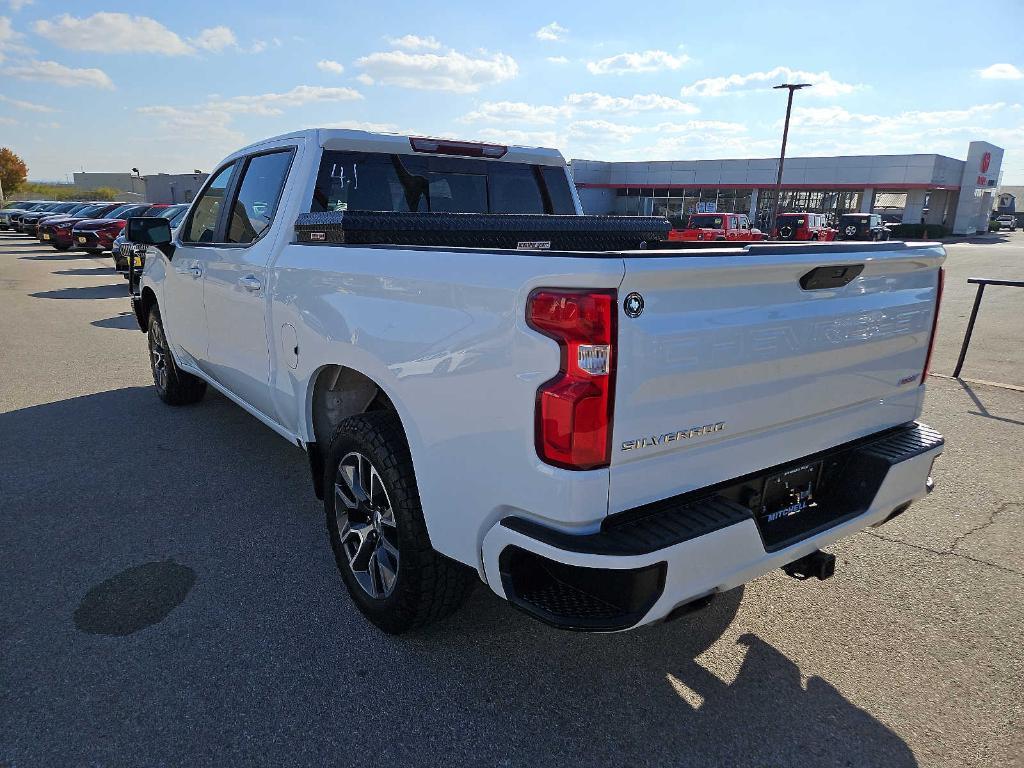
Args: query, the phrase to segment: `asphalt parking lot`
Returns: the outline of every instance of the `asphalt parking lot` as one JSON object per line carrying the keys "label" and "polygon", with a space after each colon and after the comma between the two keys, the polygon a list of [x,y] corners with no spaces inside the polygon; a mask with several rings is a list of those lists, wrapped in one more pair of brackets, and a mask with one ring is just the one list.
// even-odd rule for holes
{"label": "asphalt parking lot", "polygon": [[[801,584],[776,573],[726,595],[702,613],[631,633],[605,636],[565,633],[532,622],[481,588],[449,621],[413,636],[386,637],[360,618],[337,576],[303,454],[213,391],[195,408],[169,409],[152,392],[143,335],[133,328],[124,283],[106,259],[56,252],[18,235],[0,234],[0,736],[0,766],[377,764],[484,765],[1020,766],[1024,709],[1024,491],[1021,487],[1024,426],[1024,290],[991,288],[979,319],[962,381],[933,377],[924,419],[948,436],[934,493],[891,524],[840,543],[835,579]],[[974,295],[967,276],[1024,279],[1024,232],[948,245],[947,283],[933,370],[949,376]],[[108,596],[120,586],[125,597],[112,614]]]}

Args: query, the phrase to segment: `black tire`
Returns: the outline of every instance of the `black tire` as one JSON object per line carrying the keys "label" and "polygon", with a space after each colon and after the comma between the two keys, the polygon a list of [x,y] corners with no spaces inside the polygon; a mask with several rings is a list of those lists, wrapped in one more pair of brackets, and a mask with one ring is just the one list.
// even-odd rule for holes
{"label": "black tire", "polygon": [[[328,533],[338,569],[353,601],[364,615],[385,633],[398,634],[435,622],[453,613],[462,603],[479,579],[475,570],[442,555],[432,548],[424,521],[410,453],[402,427],[396,415],[389,411],[374,411],[344,419],[336,428],[326,455],[324,482],[324,504]],[[363,536],[355,536],[351,527],[344,541],[336,508],[345,487],[338,470],[344,458],[349,463],[356,454],[367,459],[379,482],[378,497],[382,487],[391,522],[366,535],[387,538],[391,549],[397,550],[393,581],[387,586],[378,565],[373,586],[385,595],[373,596],[361,582],[354,569],[346,546],[358,548]],[[342,514],[354,524],[358,515],[367,513],[356,508],[342,507]],[[379,546],[373,551],[377,557],[382,557]]]}
{"label": "black tire", "polygon": [[71,246],[69,245],[53,245],[53,248],[58,251],[64,252],[70,250]]}
{"label": "black tire", "polygon": [[177,406],[197,403],[204,397],[207,387],[206,382],[177,368],[169,349],[158,309],[155,305],[150,311],[147,328],[147,333],[151,370],[158,396],[167,404]]}

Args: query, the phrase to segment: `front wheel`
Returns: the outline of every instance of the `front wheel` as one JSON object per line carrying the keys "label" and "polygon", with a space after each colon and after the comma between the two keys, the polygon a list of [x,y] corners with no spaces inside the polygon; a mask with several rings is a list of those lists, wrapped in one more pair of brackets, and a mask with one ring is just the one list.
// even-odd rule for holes
{"label": "front wheel", "polygon": [[179,369],[174,361],[168,345],[158,309],[154,306],[149,315],[147,335],[152,374],[157,393],[161,400],[170,405],[181,405],[197,403],[203,398],[207,387],[206,382]]}
{"label": "front wheel", "polygon": [[386,633],[396,634],[437,621],[457,610],[478,579],[474,570],[440,554],[432,548],[423,516],[408,445],[396,414],[386,411],[375,411],[347,418],[337,426],[325,460],[324,504],[328,531],[338,569],[355,604],[367,618]]}

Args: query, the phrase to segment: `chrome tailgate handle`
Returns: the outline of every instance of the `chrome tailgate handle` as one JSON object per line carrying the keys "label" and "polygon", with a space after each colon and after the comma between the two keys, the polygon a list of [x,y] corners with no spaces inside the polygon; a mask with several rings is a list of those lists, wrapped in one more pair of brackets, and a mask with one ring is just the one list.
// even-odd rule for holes
{"label": "chrome tailgate handle", "polygon": [[802,276],[800,280],[801,288],[805,290],[817,290],[842,287],[853,281],[864,270],[864,264],[850,264],[846,265],[822,266],[813,269]]}

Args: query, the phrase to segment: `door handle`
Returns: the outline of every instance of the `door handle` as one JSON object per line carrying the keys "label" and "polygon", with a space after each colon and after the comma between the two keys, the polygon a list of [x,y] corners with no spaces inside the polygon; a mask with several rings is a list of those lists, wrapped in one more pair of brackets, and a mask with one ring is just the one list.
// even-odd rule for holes
{"label": "door handle", "polygon": [[193,278],[198,278],[202,276],[202,268],[198,266],[192,266],[188,268],[188,272],[192,275]]}
{"label": "door handle", "polygon": [[261,290],[263,283],[253,275],[249,275],[239,279],[239,283],[246,291],[255,292]]}

